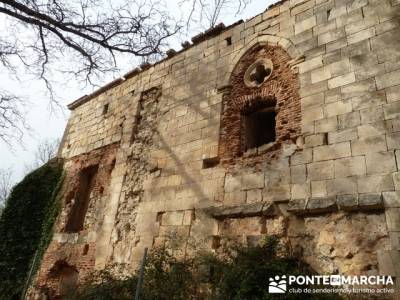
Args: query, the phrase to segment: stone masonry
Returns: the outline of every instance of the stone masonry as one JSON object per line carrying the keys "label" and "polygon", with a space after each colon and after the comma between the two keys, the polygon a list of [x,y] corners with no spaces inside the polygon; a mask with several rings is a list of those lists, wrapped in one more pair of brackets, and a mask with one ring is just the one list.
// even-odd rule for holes
{"label": "stone masonry", "polygon": [[190,257],[200,250],[218,251],[232,240],[251,245],[266,235],[275,235],[320,274],[381,275],[400,276],[400,0],[288,0],[279,2],[253,18],[227,27],[220,25],[197,36],[179,52],[168,51],[168,57],[160,62],[137,69],[69,105],[71,113],[59,154],[65,161],[66,183],[62,190],[62,211],[56,222],[54,237],[46,253],[33,285],[37,291],[54,299],[61,297],[67,287],[82,283],[90,272],[110,267],[127,274],[133,272],[140,261],[145,247],[165,246],[180,258]]}

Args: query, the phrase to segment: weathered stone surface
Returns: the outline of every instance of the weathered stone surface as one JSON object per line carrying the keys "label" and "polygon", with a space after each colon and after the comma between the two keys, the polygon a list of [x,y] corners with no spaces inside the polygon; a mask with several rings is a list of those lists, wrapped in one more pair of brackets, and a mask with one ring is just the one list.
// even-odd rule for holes
{"label": "weathered stone surface", "polygon": [[366,155],[366,160],[367,174],[382,173],[389,173],[397,171],[395,156],[393,152],[376,152],[374,153],[370,153]]}
{"label": "weathered stone surface", "polygon": [[287,211],[294,214],[298,215],[305,214],[306,210],[306,203],[305,199],[297,199],[289,202],[288,205]]}
{"label": "weathered stone surface", "polygon": [[358,204],[360,209],[365,210],[377,210],[382,209],[384,208],[382,196],[380,193],[372,193],[370,194],[361,194],[359,195]]}
{"label": "weathered stone surface", "polygon": [[335,144],[316,147],[313,150],[314,157],[314,161],[319,161],[333,159],[347,157],[351,156],[350,142],[343,142],[341,143]]}
{"label": "weathered stone surface", "polygon": [[277,214],[275,206],[271,204],[263,203],[255,203],[251,204],[244,204],[239,206],[221,207],[212,207],[204,209],[205,212],[210,215],[214,218],[218,219],[231,218],[242,218],[256,216],[273,216]]}
{"label": "weathered stone surface", "polygon": [[334,178],[334,162],[335,161],[332,160],[328,161],[318,162],[307,164],[307,173],[310,179],[313,180],[329,179]]}
{"label": "weathered stone surface", "polygon": [[349,211],[354,211],[358,210],[358,197],[355,195],[339,195],[337,198],[337,204],[340,210]]}
{"label": "weathered stone surface", "polygon": [[346,177],[356,175],[364,175],[366,174],[366,170],[365,157],[363,156],[355,156],[357,157],[353,157],[338,159],[334,161],[335,175],[335,177]]}
{"label": "weathered stone surface", "polygon": [[315,214],[321,213],[332,212],[337,210],[336,201],[335,197],[324,197],[320,198],[312,198],[308,201],[306,209],[308,213],[317,213]]}
{"label": "weathered stone surface", "polygon": [[392,178],[393,177],[389,174],[385,175],[376,175],[362,176],[358,177],[357,181],[358,185],[358,192],[361,193],[370,193],[384,191],[389,191],[394,190],[394,186]]}

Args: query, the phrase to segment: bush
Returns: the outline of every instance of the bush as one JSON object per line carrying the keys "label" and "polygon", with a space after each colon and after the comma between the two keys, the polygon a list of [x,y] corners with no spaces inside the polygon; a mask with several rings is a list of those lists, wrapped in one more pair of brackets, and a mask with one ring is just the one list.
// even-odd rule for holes
{"label": "bush", "polygon": [[[62,176],[62,164],[59,162],[51,162],[30,173],[19,183],[14,187],[7,201],[3,212],[0,219],[0,299],[19,299],[25,284],[27,277],[35,252],[39,249],[39,245],[45,246],[45,240],[49,239],[48,235],[50,235],[55,216],[59,212],[55,212],[56,188]],[[40,250],[37,257],[40,257]]]}
{"label": "bush", "polygon": [[[227,250],[227,255],[221,257],[211,253],[204,253],[199,255],[192,260],[179,261],[163,249],[155,249],[150,252],[145,269],[143,286],[140,299],[145,300],[160,300],[203,299],[226,300],[235,299],[239,300],[294,299],[342,299],[336,295],[312,295],[292,294],[274,295],[268,293],[269,278],[278,275],[302,275],[313,274],[307,265],[293,258],[278,255],[278,240],[270,236],[265,242],[258,246],[250,247],[235,246]],[[83,300],[106,299],[112,300],[123,299],[134,299],[137,275],[119,280],[112,278],[109,272],[105,272],[102,277],[92,277],[92,283],[87,283],[73,299]]]}

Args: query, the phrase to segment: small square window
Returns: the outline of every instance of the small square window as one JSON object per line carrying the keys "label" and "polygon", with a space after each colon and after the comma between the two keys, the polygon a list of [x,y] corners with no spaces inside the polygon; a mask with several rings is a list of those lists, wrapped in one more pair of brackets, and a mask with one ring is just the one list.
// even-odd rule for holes
{"label": "small square window", "polygon": [[107,114],[107,113],[109,109],[109,104],[108,103],[103,106],[103,110],[102,114],[104,115]]}
{"label": "small square window", "polygon": [[232,45],[232,39],[233,38],[229,37],[225,39],[227,47],[228,46]]}
{"label": "small square window", "polygon": [[210,158],[207,158],[203,159],[203,164],[202,168],[205,169],[213,168],[217,166],[218,166],[219,162],[220,162],[219,157],[214,157]]}
{"label": "small square window", "polygon": [[243,150],[246,151],[249,149],[256,148],[269,143],[274,142],[276,137],[275,128],[275,119],[276,115],[274,107],[265,107],[244,115],[243,116],[243,121],[242,126],[244,133],[243,139],[242,140],[244,145]]}

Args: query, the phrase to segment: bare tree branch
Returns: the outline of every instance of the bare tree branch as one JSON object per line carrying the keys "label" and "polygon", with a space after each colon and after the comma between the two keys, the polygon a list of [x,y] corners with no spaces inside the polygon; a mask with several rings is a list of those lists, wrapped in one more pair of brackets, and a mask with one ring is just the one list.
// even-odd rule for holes
{"label": "bare tree branch", "polygon": [[24,173],[27,174],[36,169],[40,167],[52,159],[56,157],[58,148],[60,144],[60,139],[45,139],[40,142],[37,147],[35,153],[34,152],[35,157],[32,163],[30,164],[26,164],[24,170],[25,168]]}
{"label": "bare tree branch", "polygon": [[253,0],[181,0],[180,5],[189,5],[190,9],[187,19],[186,26],[188,30],[193,22],[199,23],[201,28],[206,29],[214,27],[221,21],[220,19],[222,11],[227,12],[227,13],[232,12],[236,15],[240,14],[251,2]]}
{"label": "bare tree branch", "polygon": [[7,169],[0,169],[0,215],[6,201],[10,193],[13,186],[13,182],[12,177],[13,173],[11,168]]}
{"label": "bare tree branch", "polygon": [[4,91],[0,90],[0,140],[12,147],[12,141],[14,140],[21,141],[24,131],[29,128],[25,121],[25,112],[24,107],[27,103],[22,98],[8,93]]}

